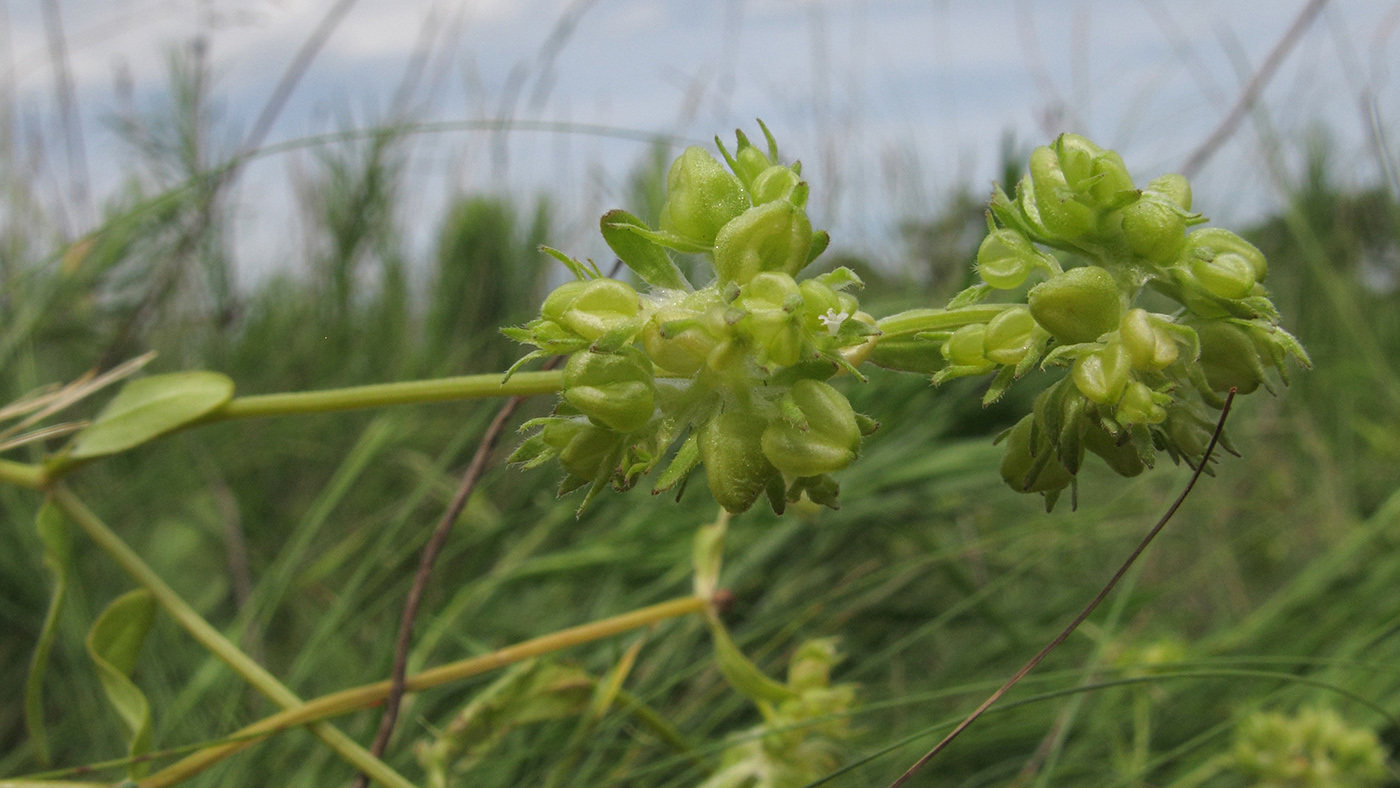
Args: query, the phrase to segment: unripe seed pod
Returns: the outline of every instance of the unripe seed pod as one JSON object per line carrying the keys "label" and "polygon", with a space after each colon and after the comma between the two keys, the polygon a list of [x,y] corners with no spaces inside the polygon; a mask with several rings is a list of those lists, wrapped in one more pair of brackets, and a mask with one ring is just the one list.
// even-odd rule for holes
{"label": "unripe seed pod", "polygon": [[1075,360],[1071,373],[1075,386],[1085,398],[1102,405],[1114,405],[1122,395],[1131,377],[1131,364],[1127,349],[1119,342],[1111,342],[1101,350],[1092,352]]}
{"label": "unripe seed pod", "polygon": [[672,164],[667,177],[667,197],[660,214],[660,229],[672,232],[706,246],[712,245],[720,228],[749,208],[748,199],[739,180],[702,148],[693,146],[686,149]]}
{"label": "unripe seed pod", "polygon": [[1091,422],[1085,426],[1082,437],[1082,441],[1085,448],[1102,458],[1114,472],[1124,477],[1134,477],[1146,469],[1138,452],[1131,442],[1124,442],[1121,446],[1112,435],[1099,424]]}
{"label": "unripe seed pod", "polygon": [[1095,163],[1103,153],[1103,149],[1081,135],[1070,133],[1061,133],[1049,148],[1055,153],[1059,165],[1070,188],[1076,191],[1086,190],[1089,180],[1095,173]]}
{"label": "unripe seed pod", "polygon": [[743,287],[736,304],[749,313],[741,325],[760,352],[761,362],[789,366],[797,362],[800,357],[803,301],[797,283],[788,274],[770,271],[759,274]]}
{"label": "unripe seed pod", "polygon": [[1106,150],[1093,160],[1093,173],[1096,178],[1089,188],[1089,194],[1100,204],[1107,204],[1123,192],[1133,191],[1135,186],[1120,155],[1116,151]]}
{"label": "unripe seed pod", "polygon": [[1254,269],[1246,258],[1233,252],[1223,252],[1215,255],[1213,259],[1196,258],[1191,261],[1191,271],[1195,278],[1207,291],[1222,298],[1237,299],[1250,295],[1256,282]]}
{"label": "unripe seed pod", "polygon": [[1133,368],[1140,370],[1161,370],[1173,363],[1178,357],[1178,347],[1172,336],[1156,324],[1156,320],[1143,309],[1133,309],[1124,315],[1119,327],[1121,341],[1128,350]]}
{"label": "unripe seed pod", "polygon": [[742,144],[747,141],[742,139],[741,144],[736,153],[736,175],[746,184],[752,184],[765,171],[777,163],[772,161],[758,148],[749,144]]}
{"label": "unripe seed pod", "polygon": [[856,457],[860,448],[861,435],[854,412],[845,396],[826,383],[804,378],[793,385],[789,394],[808,424],[805,430],[782,419],[771,420],[763,432],[761,444],[765,456],[780,471],[793,476],[813,476],[838,471],[848,466]]}
{"label": "unripe seed pod", "polygon": [[1131,381],[1127,386],[1117,406],[1114,417],[1122,425],[1139,424],[1161,424],[1166,418],[1167,414],[1163,406],[1157,402],[1150,387],[1139,381]]}
{"label": "unripe seed pod", "polygon": [[807,265],[813,234],[806,212],[783,199],[751,208],[724,226],[715,239],[714,265],[721,281],[745,284],[762,271],[775,271],[795,275]]}
{"label": "unripe seed pod", "polygon": [[876,365],[887,369],[922,374],[932,374],[947,367],[948,363],[940,344],[929,340],[916,338],[911,336],[882,340],[876,343],[869,356],[869,360]]}
{"label": "unripe seed pod", "polygon": [[682,308],[668,307],[658,310],[644,328],[642,334],[643,348],[656,366],[667,372],[684,376],[693,375],[703,367],[709,354],[719,341],[707,328],[703,316]]}
{"label": "unripe seed pod", "polygon": [[1122,227],[1129,245],[1134,253],[1152,262],[1164,265],[1174,262],[1180,255],[1185,245],[1185,220],[1178,210],[1164,199],[1153,195],[1149,192],[1136,202],[1122,210]]}
{"label": "unripe seed pod", "polygon": [[1074,240],[1082,237],[1092,231],[1098,223],[1095,210],[1076,199],[1076,194],[1066,179],[1066,175],[1054,150],[1044,145],[1033,150],[1030,160],[1030,171],[1036,209],[1042,223],[1049,232],[1063,239]]}
{"label": "unripe seed pod", "polygon": [[716,501],[728,511],[736,514],[747,510],[764,490],[768,482],[777,472],[762,450],[761,438],[767,424],[763,418],[753,413],[731,410],[717,414],[700,427],[698,442],[702,460],[705,465],[709,487]]}
{"label": "unripe seed pod", "polygon": [[1192,204],[1192,190],[1188,179],[1181,175],[1173,173],[1169,173],[1157,177],[1149,181],[1147,191],[1159,194],[1184,211],[1190,211]]}
{"label": "unripe seed pod", "polygon": [[561,285],[553,290],[545,299],[541,307],[541,316],[546,319],[557,323],[561,321],[565,313],[590,282],[585,280],[572,280]]}
{"label": "unripe seed pod", "polygon": [[802,179],[791,168],[780,165],[775,165],[767,168],[754,179],[749,190],[753,205],[759,205],[781,199],[788,199]]}
{"label": "unripe seed pod", "polygon": [[603,471],[623,439],[621,434],[583,422],[561,421],[547,424],[542,433],[544,440],[559,451],[559,462],[567,473],[585,479],[594,479]]}
{"label": "unripe seed pod", "polygon": [[563,399],[600,425],[625,434],[639,429],[651,419],[654,411],[655,397],[651,360],[636,347],[627,346],[613,353],[576,352],[566,363],[563,375]]}
{"label": "unripe seed pod", "polygon": [[1028,308],[1019,305],[1006,310],[995,317],[987,324],[984,340],[984,354],[987,359],[1000,365],[1015,365],[1020,363],[1035,345],[1046,336],[1037,324]]}
{"label": "unripe seed pod", "polygon": [[1066,271],[1032,288],[1027,296],[1030,310],[1038,323],[1061,343],[1070,344],[1094,341],[1103,334],[1116,328],[1123,310],[1119,288],[1111,275],[1101,267],[1084,266]]}
{"label": "unripe seed pod", "polygon": [[1216,392],[1224,392],[1233,387],[1241,394],[1249,394],[1256,390],[1266,377],[1259,351],[1245,329],[1233,324],[1220,320],[1193,325],[1200,340],[1201,348],[1200,362],[1210,387]]}
{"label": "unripe seed pod", "polygon": [[1212,259],[1222,253],[1234,253],[1244,258],[1249,264],[1253,271],[1255,281],[1261,282],[1266,279],[1268,270],[1266,258],[1258,248],[1231,231],[1222,228],[1213,227],[1196,230],[1187,236],[1186,251],[1189,258]]}
{"label": "unripe seed pod", "polygon": [[956,330],[943,346],[943,355],[952,365],[978,367],[991,365],[985,354],[985,342],[987,331],[987,325],[978,323],[964,326]]}
{"label": "unripe seed pod", "polygon": [[980,244],[977,254],[977,272],[986,283],[997,289],[1013,289],[1023,283],[1041,256],[1025,235],[1013,229],[1000,229],[990,233]]}
{"label": "unripe seed pod", "polygon": [[799,283],[799,290],[803,303],[802,311],[804,328],[810,333],[816,335],[828,333],[828,319],[828,313],[840,313],[845,309],[839,293],[828,285],[816,279],[807,279]]}
{"label": "unripe seed pod", "polygon": [[595,341],[612,329],[636,316],[640,310],[640,298],[634,289],[625,283],[615,279],[601,278],[586,282],[569,303],[558,322],[585,339]]}
{"label": "unripe seed pod", "polygon": [[1049,492],[1066,488],[1073,480],[1073,476],[1053,455],[1047,458],[1039,471],[1033,478],[1027,479],[1031,471],[1045,454],[1053,454],[1053,450],[1044,442],[1033,451],[1030,442],[1033,416],[1028,414],[1012,430],[1006,441],[1007,449],[1000,466],[1001,477],[1010,487],[1019,492]]}

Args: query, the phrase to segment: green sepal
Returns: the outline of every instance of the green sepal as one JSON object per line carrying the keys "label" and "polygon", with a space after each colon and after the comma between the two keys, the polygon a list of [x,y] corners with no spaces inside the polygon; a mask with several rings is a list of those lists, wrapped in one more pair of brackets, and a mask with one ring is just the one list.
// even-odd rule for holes
{"label": "green sepal", "polygon": [[[154,598],[149,591],[138,589],[126,593],[111,602],[93,625],[86,638],[86,646],[107,697],[119,717],[126,732],[129,755],[135,759],[151,749],[151,715],[149,703],[144,694],[130,678],[142,645],[154,622],[157,606]],[[139,779],[148,771],[149,763],[133,762],[126,768],[131,779]]]}
{"label": "green sepal", "polygon": [[681,445],[671,462],[659,477],[652,491],[654,495],[668,491],[688,477],[701,460],[698,437],[697,433],[692,433]]}
{"label": "green sepal", "polygon": [[983,407],[989,406],[999,400],[1009,388],[1016,378],[1016,367],[1005,366],[1000,369],[989,387],[982,400]]}
{"label": "green sepal", "polygon": [[946,309],[950,311],[971,306],[978,304],[995,292],[995,287],[983,282],[971,286],[958,293],[948,302]]}
{"label": "green sepal", "polygon": [[824,230],[815,230],[812,236],[812,240],[807,257],[807,263],[809,264],[817,259],[829,246],[831,239],[829,233]]}
{"label": "green sepal", "polygon": [[714,248],[689,238],[672,232],[653,230],[643,227],[628,225],[619,225],[617,229],[637,236],[678,252],[695,254],[711,252]]}
{"label": "green sepal", "polygon": [[811,502],[835,510],[840,510],[839,494],[840,490],[839,484],[831,475],[824,474],[816,476],[799,477],[793,481],[787,492],[787,500],[796,502],[805,493]]}
{"label": "green sepal", "polygon": [[693,289],[662,246],[658,243],[633,232],[629,228],[649,229],[639,218],[621,209],[616,209],[604,214],[600,221],[601,232],[605,241],[625,264],[647,283],[657,287],[689,291]]}
{"label": "green sepal", "polygon": [[26,683],[25,702],[25,721],[31,745],[37,760],[44,766],[51,765],[51,755],[46,731],[42,688],[52,648],[57,632],[59,619],[67,594],[69,569],[72,553],[71,538],[64,515],[52,502],[46,500],[37,513],[35,528],[44,546],[43,564],[55,577],[49,604],[31,660]]}
{"label": "green sepal", "polygon": [[582,261],[570,257],[562,251],[542,244],[538,249],[561,263],[580,281],[585,281],[597,278],[602,278],[603,274],[598,267],[592,260]]}

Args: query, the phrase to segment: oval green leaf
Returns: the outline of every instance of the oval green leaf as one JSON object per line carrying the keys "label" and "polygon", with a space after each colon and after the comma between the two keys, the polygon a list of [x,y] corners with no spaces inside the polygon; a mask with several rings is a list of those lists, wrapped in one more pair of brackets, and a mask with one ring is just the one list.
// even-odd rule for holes
{"label": "oval green leaf", "polygon": [[132,448],[198,419],[219,408],[233,397],[234,382],[225,375],[206,371],[192,371],[151,376],[129,382],[87,428],[78,433],[68,456],[75,460],[104,456]]}
{"label": "oval green leaf", "polygon": [[[104,691],[123,724],[129,743],[129,755],[135,757],[149,752],[151,744],[151,716],[149,704],[144,694],[130,678],[141,648],[155,619],[156,603],[150,592],[139,588],[124,594],[111,602],[91,628],[86,640],[87,650],[97,669]],[[144,762],[133,762],[127,768],[132,780],[142,777],[150,764]]]}

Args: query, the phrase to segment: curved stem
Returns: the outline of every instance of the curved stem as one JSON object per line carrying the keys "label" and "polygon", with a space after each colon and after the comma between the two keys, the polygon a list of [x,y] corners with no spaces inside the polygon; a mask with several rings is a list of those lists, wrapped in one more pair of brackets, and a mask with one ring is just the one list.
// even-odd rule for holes
{"label": "curved stem", "polygon": [[[698,596],[679,598],[617,616],[566,629],[504,648],[492,653],[440,666],[406,677],[404,684],[406,691],[415,692],[462,679],[533,657],[618,634],[669,619],[704,611],[708,603]],[[383,702],[391,690],[391,681],[386,680],[330,694],[287,709],[243,728],[230,736],[236,740],[204,749],[140,781],[139,788],[166,788],[197,774],[217,762],[281,730],[370,707]]]}
{"label": "curved stem", "polygon": [[437,379],[366,385],[337,389],[237,397],[196,423],[208,423],[234,419],[331,412],[397,405],[504,396],[527,396],[557,392],[562,389],[562,371],[519,372],[503,382],[501,373],[493,373]]}
{"label": "curved stem", "polygon": [[[50,490],[54,502],[132,577],[136,583],[150,592],[160,606],[197,641],[268,698],[284,708],[300,707],[302,700],[265,669],[239,649],[199,615],[176,592],[163,582],[145,562],[75,496],[59,483]],[[414,788],[412,783],[397,773],[329,723],[318,722],[308,727],[313,733],[357,769],[369,774],[380,784],[394,788]]]}
{"label": "curved stem", "polygon": [[31,489],[39,489],[47,483],[47,474],[41,466],[21,463],[0,459],[0,482],[6,483]]}

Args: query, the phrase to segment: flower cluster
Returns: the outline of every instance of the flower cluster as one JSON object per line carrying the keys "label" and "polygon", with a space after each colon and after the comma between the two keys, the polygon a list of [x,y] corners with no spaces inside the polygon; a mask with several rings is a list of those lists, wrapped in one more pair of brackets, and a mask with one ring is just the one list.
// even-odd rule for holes
{"label": "flower cluster", "polygon": [[1230,765],[1259,788],[1370,788],[1383,784],[1388,776],[1384,749],[1373,732],[1367,729],[1351,727],[1334,711],[1310,709],[1291,717],[1279,714],[1258,713],[1246,720],[1238,729]]}
{"label": "flower cluster", "polygon": [[[651,287],[644,292],[601,274],[596,266],[547,249],[577,276],[546,297],[538,319],[506,334],[537,349],[524,360],[547,355],[565,355],[563,398],[553,415],[527,423],[532,433],[510,459],[529,468],[557,459],[566,474],[560,492],[589,487],[585,503],[604,487],[629,488],[681,443],[653,490],[658,493],[680,485],[703,462],[713,496],[730,512],[744,511],[765,493],[776,512],[805,493],[812,501],[836,507],[838,486],[830,474],[851,464],[875,423],[856,414],[845,397],[825,381],[862,363],[878,333],[853,294],[863,283],[846,268],[798,281],[795,277],[825,249],[829,236],[813,229],[805,210],[809,185],[801,179],[801,163],[780,164],[776,142],[765,126],[766,154],[740,133],[733,155],[716,139],[727,167],[698,146],[686,149],[668,170],[666,198],[657,230],[621,209],[602,216],[602,235],[619,259]],[[670,253],[700,254],[712,264],[716,279],[697,289],[680,273]]]}
{"label": "flower cluster", "polygon": [[[1003,436],[1008,447],[1000,472],[1015,490],[1044,493],[1049,506],[1074,483],[1087,449],[1124,477],[1151,466],[1159,449],[1194,466],[1203,455],[1225,392],[1249,393],[1269,384],[1265,368],[1276,368],[1286,383],[1286,356],[1309,364],[1301,345],[1279,326],[1279,316],[1262,284],[1268,269],[1262,253],[1238,235],[1220,228],[1187,229],[1207,220],[1191,211],[1191,189],[1185,177],[1168,173],[1137,189],[1118,154],[1075,134],[1063,134],[1051,145],[1036,148],[1014,198],[997,188],[988,213],[989,232],[976,253],[980,282],[954,298],[948,309],[911,311],[879,321],[883,336],[870,360],[887,367],[933,374],[934,382],[997,371],[985,401],[997,400],[1013,381],[1036,367],[1067,366],[1071,372],[1036,398],[1034,411]],[[1015,303],[988,303],[995,293],[1012,294]],[[1170,305],[1169,312],[1149,311],[1144,305]]]}

